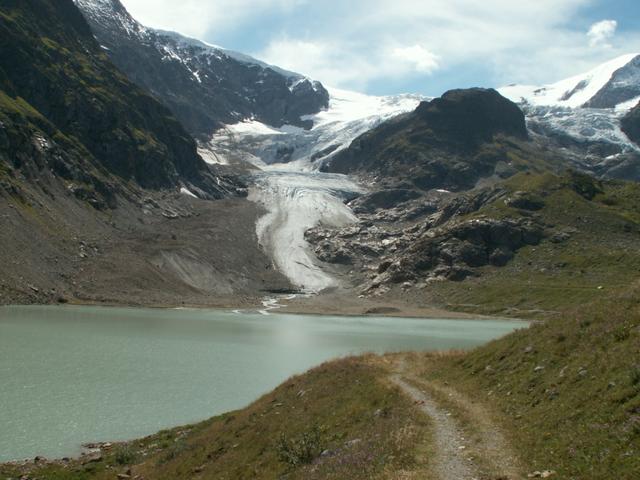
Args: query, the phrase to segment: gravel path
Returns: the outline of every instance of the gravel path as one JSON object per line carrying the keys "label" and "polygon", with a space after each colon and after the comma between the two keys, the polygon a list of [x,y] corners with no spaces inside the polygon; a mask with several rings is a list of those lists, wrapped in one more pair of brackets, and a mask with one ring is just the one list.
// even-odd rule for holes
{"label": "gravel path", "polygon": [[[390,378],[432,421],[433,429],[433,438],[436,454],[432,468],[434,473],[439,480],[476,480],[485,479],[518,480],[523,478],[521,465],[501,431],[493,422],[489,413],[482,405],[466,397],[451,387],[436,385],[412,374],[403,359],[396,365],[396,369]],[[456,416],[465,420],[465,429],[450,412],[455,410]]]}
{"label": "gravel path", "polygon": [[440,480],[468,480],[479,479],[480,477],[474,465],[465,453],[466,447],[464,440],[464,433],[455,420],[428,395],[407,382],[400,374],[394,374],[391,378],[392,382],[402,389],[407,395],[411,397],[425,414],[430,417],[433,423],[435,443],[437,454],[435,459],[434,472]]}

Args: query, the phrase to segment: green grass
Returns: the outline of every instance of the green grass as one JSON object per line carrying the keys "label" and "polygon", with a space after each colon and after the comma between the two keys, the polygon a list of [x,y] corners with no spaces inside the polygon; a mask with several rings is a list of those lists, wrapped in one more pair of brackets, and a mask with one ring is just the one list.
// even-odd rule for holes
{"label": "green grass", "polygon": [[453,359],[427,360],[423,365],[426,377],[446,382],[494,407],[518,451],[523,452],[534,470],[556,470],[562,479],[619,480],[636,479],[640,468],[640,283],[619,292],[608,295],[577,310],[559,315],[548,321],[495,342],[470,354]]}
{"label": "green grass", "polygon": [[[561,176],[546,174],[519,174],[502,184],[510,193],[523,192],[544,202],[544,208],[535,212],[524,212],[508,206],[504,200],[498,200],[469,215],[464,216],[460,220],[482,217],[497,218],[532,218],[544,226],[547,235],[540,245],[524,247],[517,252],[514,259],[505,267],[482,267],[479,278],[470,278],[461,283],[443,282],[430,285],[421,301],[441,303],[451,309],[481,313],[514,316],[543,317],[593,301],[628,285],[640,276],[640,251],[637,247],[640,241],[640,184],[624,182],[606,182],[596,185],[601,191],[590,200],[580,193],[591,188],[583,184],[576,188],[572,174]],[[552,240],[556,233],[569,232],[568,240],[557,243]]]}
{"label": "green grass", "polygon": [[[302,376],[293,378],[246,409],[209,420],[200,424],[162,432],[142,440],[115,447],[101,462],[82,466],[78,461],[67,467],[49,466],[32,470],[31,477],[66,480],[111,479],[130,468],[134,475],[141,475],[146,479],[202,478],[207,479],[275,479],[285,475],[289,479],[361,479],[388,478],[392,474],[415,467],[418,446],[424,443],[429,432],[426,421],[403,395],[385,381],[387,373],[364,357],[325,364]],[[23,472],[0,466],[0,477],[17,476]]]}

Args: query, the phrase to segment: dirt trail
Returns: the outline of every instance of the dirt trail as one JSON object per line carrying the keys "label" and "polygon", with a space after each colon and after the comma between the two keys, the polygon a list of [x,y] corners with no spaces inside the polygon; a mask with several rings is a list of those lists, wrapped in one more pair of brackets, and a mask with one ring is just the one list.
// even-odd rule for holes
{"label": "dirt trail", "polygon": [[390,378],[393,383],[403,390],[431,420],[433,427],[433,440],[436,453],[432,469],[438,480],[519,480],[524,478],[519,462],[498,427],[493,423],[489,414],[482,406],[468,399],[450,387],[436,385],[421,378],[411,372],[403,358],[395,364],[394,372]]}

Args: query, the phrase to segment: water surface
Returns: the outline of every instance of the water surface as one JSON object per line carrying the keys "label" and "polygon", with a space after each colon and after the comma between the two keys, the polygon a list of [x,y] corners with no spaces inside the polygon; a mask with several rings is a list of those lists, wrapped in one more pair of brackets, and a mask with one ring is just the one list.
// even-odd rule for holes
{"label": "water surface", "polygon": [[243,313],[209,310],[168,310],[80,307],[0,307],[0,461],[32,457],[40,455],[52,458],[79,454],[81,443],[124,440],[141,437],[163,429],[198,421],[245,406],[296,373],[300,373],[326,360],[354,353],[471,348],[524,326],[522,322],[405,319],[401,318],[345,317]]}

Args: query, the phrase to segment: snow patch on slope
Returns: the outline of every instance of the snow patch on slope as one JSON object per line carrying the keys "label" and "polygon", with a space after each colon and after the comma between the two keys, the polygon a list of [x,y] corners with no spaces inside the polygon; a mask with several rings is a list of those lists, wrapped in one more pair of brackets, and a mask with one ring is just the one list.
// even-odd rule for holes
{"label": "snow patch on slope", "polygon": [[498,89],[502,95],[517,103],[527,103],[538,106],[557,106],[573,108],[579,108],[587,103],[610,82],[616,71],[624,67],[636,58],[639,54],[629,54],[617,58],[601,65],[586,73],[563,80],[553,84],[543,86],[521,85],[512,85]]}

